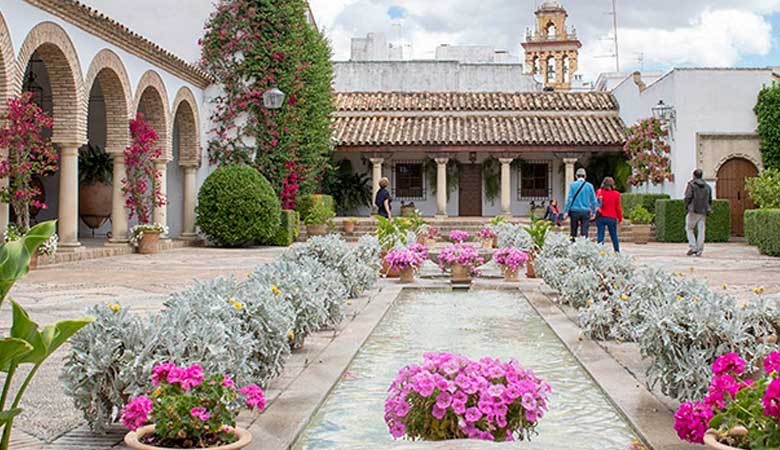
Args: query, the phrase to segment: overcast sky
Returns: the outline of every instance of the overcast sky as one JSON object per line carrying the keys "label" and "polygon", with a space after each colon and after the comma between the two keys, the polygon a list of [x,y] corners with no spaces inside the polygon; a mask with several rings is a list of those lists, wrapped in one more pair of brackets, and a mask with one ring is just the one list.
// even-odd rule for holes
{"label": "overcast sky", "polygon": [[[664,70],[674,66],[757,66],[780,65],[780,0],[617,0],[621,70]],[[518,56],[522,55],[521,43],[527,27],[533,26],[536,0],[364,0],[310,0],[318,24],[330,38],[337,59],[349,59],[350,38],[374,31],[385,32],[391,40],[408,45],[412,57],[418,59],[432,58],[438,44],[485,45],[507,50]],[[199,52],[196,42],[211,8],[211,0],[135,0],[131,3],[112,0],[85,0],[90,4],[188,60],[197,60]],[[612,27],[611,0],[562,0],[569,13],[569,24],[575,27],[582,42],[581,70],[587,78],[594,78],[600,72],[614,70],[615,60],[611,57],[613,43],[609,39]]]}

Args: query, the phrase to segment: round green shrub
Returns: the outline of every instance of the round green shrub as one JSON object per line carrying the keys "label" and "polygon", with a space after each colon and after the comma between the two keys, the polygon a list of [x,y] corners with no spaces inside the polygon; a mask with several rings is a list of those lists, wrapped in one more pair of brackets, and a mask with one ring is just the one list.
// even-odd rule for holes
{"label": "round green shrub", "polygon": [[269,181],[252,167],[239,165],[222,166],[207,177],[198,194],[197,224],[210,241],[219,246],[228,247],[238,247],[250,245],[256,242],[268,241],[274,236],[280,224],[281,209],[279,201]]}

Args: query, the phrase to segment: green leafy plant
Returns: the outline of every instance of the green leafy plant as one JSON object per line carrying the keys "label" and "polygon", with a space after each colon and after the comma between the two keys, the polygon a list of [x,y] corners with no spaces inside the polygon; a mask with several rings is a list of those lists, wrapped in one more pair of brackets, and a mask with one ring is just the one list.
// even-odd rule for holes
{"label": "green leafy plant", "polygon": [[332,209],[328,208],[325,204],[321,203],[317,203],[310,211],[308,215],[305,217],[304,221],[306,225],[323,225],[328,223],[335,215]]}
{"label": "green leafy plant", "polygon": [[774,209],[780,208],[780,169],[769,168],[763,171],[756,177],[747,178],[745,181],[747,191],[751,198],[760,208]]}
{"label": "green leafy plant", "polygon": [[79,149],[78,164],[79,180],[81,184],[90,185],[100,183],[111,184],[113,179],[113,157],[99,146],[91,144],[84,145]]}
{"label": "green leafy plant", "polygon": [[396,217],[392,219],[388,219],[381,216],[376,216],[377,222],[377,237],[381,246],[382,250],[387,251],[399,245],[406,245],[412,242],[409,236],[410,233],[414,234],[413,224],[408,218],[400,217]]}
{"label": "green leafy plant", "polygon": [[760,139],[760,148],[765,168],[769,168],[780,169],[780,85],[774,83],[770,86],[764,87],[759,93],[756,106],[754,108],[758,123],[757,131]]}
{"label": "green leafy plant", "polygon": [[648,225],[654,222],[654,215],[642,206],[636,206],[628,213],[628,219],[632,224],[643,225]]}
{"label": "green leafy plant", "polygon": [[279,201],[270,183],[254,169],[247,166],[234,165],[220,167],[207,178],[200,189],[196,211],[198,227],[215,245],[227,247],[240,247],[269,240],[275,235],[280,223],[281,209]]}
{"label": "green leafy plant", "polygon": [[626,160],[626,154],[603,154],[592,157],[587,166],[587,181],[591,183],[595,186],[599,186],[605,177],[614,177],[616,190],[620,192],[625,192],[628,186],[628,179],[632,172],[632,167]]}
{"label": "green leafy plant", "polygon": [[489,201],[493,202],[500,194],[500,175],[501,165],[497,158],[491,157],[484,161],[482,165],[482,172],[484,187],[485,198]]}
{"label": "green leafy plant", "polygon": [[[459,187],[459,181],[462,170],[461,164],[457,160],[450,158],[447,164],[447,198],[449,199],[451,195]],[[435,195],[438,189],[437,178],[437,164],[435,160],[430,157],[425,164],[426,176],[431,192]]]}
{"label": "green leafy plant", "polygon": [[648,211],[653,214],[655,214],[655,205],[657,200],[667,200],[671,198],[668,194],[627,193],[621,194],[622,211],[630,212],[637,206],[643,206]]}
{"label": "green leafy plant", "polygon": [[780,256],[780,224],[780,209],[757,209],[745,211],[745,236],[749,244],[757,246],[761,253],[770,256]]}
{"label": "green leafy plant", "polygon": [[370,181],[368,174],[354,172],[350,160],[345,159],[338,162],[335,168],[329,169],[326,174],[323,184],[323,192],[333,197],[337,211],[341,215],[345,215],[361,207],[370,207],[372,203]]}
{"label": "green leafy plant", "polygon": [[[685,220],[686,214],[683,200],[657,200],[656,205],[656,214],[655,218],[656,232],[656,239],[660,242],[687,242],[685,227]],[[706,230],[706,242],[728,242],[731,235],[731,220],[730,205],[727,200],[714,200],[712,206],[712,213],[707,217]]]}
{"label": "green leafy plant", "polygon": [[533,220],[531,225],[522,227],[524,230],[530,237],[532,245],[531,251],[533,254],[537,254],[543,249],[548,234],[553,226],[552,222],[540,219],[538,220]]}
{"label": "green leafy plant", "polygon": [[489,221],[489,225],[492,226],[497,226],[503,224],[507,224],[509,223],[508,219],[504,216],[503,215],[499,215],[494,217]]}
{"label": "green leafy plant", "polygon": [[[45,327],[41,330],[18,303],[12,301],[12,322],[9,336],[0,338],[0,372],[6,373],[2,393],[0,397],[0,425],[4,426],[0,450],[8,450],[14,419],[22,411],[18,406],[30,383],[45,360],[67,341],[72,336],[92,321],[89,316],[75,320],[62,321]],[[55,232],[55,221],[37,224],[18,240],[6,243],[0,247],[0,306],[4,302],[12,286],[26,274],[32,256],[39,246],[51,238]],[[24,380],[13,396],[11,392],[14,377],[19,366],[31,366]]]}

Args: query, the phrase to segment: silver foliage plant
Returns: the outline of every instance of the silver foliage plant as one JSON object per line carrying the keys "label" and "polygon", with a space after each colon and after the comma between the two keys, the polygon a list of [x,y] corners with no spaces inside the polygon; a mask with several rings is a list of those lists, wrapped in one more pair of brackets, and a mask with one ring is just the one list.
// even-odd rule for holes
{"label": "silver foliage plant", "polygon": [[139,317],[116,305],[91,307],[89,313],[98,319],[73,338],[62,374],[65,389],[94,431],[107,431],[130,396],[139,394],[147,389],[152,369],[157,364],[170,361],[179,364],[201,364],[207,371],[232,374],[240,384],[258,383],[264,386],[281,373],[292,346],[300,346],[307,335],[324,328],[335,327],[343,320],[345,303],[349,295],[356,296],[369,290],[377,281],[379,265],[379,243],[375,237],[364,237],[352,248],[338,237],[328,236],[293,248],[276,261],[259,267],[240,282],[231,277],[195,283],[187,289],[171,295],[161,313]]}
{"label": "silver foliage plant", "polygon": [[502,223],[495,225],[491,225],[490,228],[496,233],[497,241],[498,248],[514,247],[523,250],[529,250],[532,246],[532,242],[529,234],[525,231],[521,225],[509,223]]}
{"label": "silver foliage plant", "polygon": [[773,341],[780,331],[780,313],[776,303],[758,297],[745,305],[726,293],[715,292],[704,283],[668,273],[662,269],[635,264],[630,258],[615,254],[588,240],[580,239],[573,243],[564,236],[551,235],[535,263],[536,270],[549,286],[559,291],[561,303],[577,309],[577,320],[587,336],[599,340],[636,341],[643,357],[651,360],[647,372],[649,387],[657,387],[665,394],[682,401],[701,397],[706,392],[711,374],[711,363],[719,356],[728,352],[738,352],[754,366],[770,351],[769,341]]}

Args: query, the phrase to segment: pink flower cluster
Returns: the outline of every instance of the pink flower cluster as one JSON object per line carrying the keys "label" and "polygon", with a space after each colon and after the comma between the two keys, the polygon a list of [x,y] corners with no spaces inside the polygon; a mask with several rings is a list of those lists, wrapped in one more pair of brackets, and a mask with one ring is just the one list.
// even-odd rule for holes
{"label": "pink flower cluster", "polygon": [[480,257],[477,249],[473,245],[460,243],[458,244],[453,244],[443,249],[440,254],[438,260],[439,267],[444,271],[455,264],[459,264],[465,267],[469,267],[474,271],[479,266],[484,265],[484,259]]}
{"label": "pink flower cluster", "polygon": [[405,247],[391,250],[385,257],[385,261],[392,271],[393,270],[419,269],[427,258],[427,248],[420,244],[415,243]]}
{"label": "pink flower cluster", "polygon": [[502,362],[498,359],[486,358],[474,361],[460,355],[444,352],[425,354],[423,365],[411,365],[401,369],[389,388],[390,393],[385,402],[385,420],[393,437],[397,439],[406,436],[410,439],[440,440],[445,439],[475,439],[495,441],[511,441],[528,437],[547,410],[550,387],[545,381],[535,376],[532,371],[522,368],[517,361]]}
{"label": "pink flower cluster", "polygon": [[245,387],[240,390],[240,393],[245,396],[245,400],[247,405],[250,409],[255,410],[261,411],[265,409],[266,403],[263,390],[258,386],[253,384]]}
{"label": "pink flower cluster", "polygon": [[152,213],[155,207],[163,206],[167,204],[166,198],[162,191],[162,172],[156,168],[155,161],[162,157],[162,150],[157,145],[158,135],[154,128],[145,121],[142,114],[138,113],[135,119],[130,122],[131,145],[124,150],[124,158],[126,169],[126,177],[122,180],[122,191],[125,198],[125,205],[129,212],[130,219],[136,216],[140,224],[150,224],[152,219]]}
{"label": "pink flower cluster", "polygon": [[462,243],[468,240],[469,240],[470,236],[469,233],[461,230],[452,230],[449,235],[449,240],[454,243]]}
{"label": "pink flower cluster", "polygon": [[509,247],[503,248],[495,252],[493,258],[496,263],[512,271],[515,271],[522,267],[528,260],[528,254],[525,252],[513,247]]}
{"label": "pink flower cluster", "polygon": [[201,384],[204,378],[204,371],[202,366],[195,364],[188,367],[179,367],[172,363],[165,363],[153,367],[152,383],[155,387],[160,385],[163,381],[173,385],[179,385],[183,391],[188,391]]}
{"label": "pink flower cluster", "polygon": [[153,408],[152,400],[147,397],[142,395],[131,400],[121,411],[121,421],[123,425],[131,431],[135,431],[145,425],[148,421]]}
{"label": "pink flower cluster", "polygon": [[441,234],[439,229],[434,227],[428,227],[427,230],[427,238],[431,240],[435,240],[439,238]]}
{"label": "pink flower cluster", "polygon": [[496,237],[496,233],[489,227],[484,227],[477,233],[477,237],[481,239],[491,239],[495,237]]}

